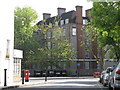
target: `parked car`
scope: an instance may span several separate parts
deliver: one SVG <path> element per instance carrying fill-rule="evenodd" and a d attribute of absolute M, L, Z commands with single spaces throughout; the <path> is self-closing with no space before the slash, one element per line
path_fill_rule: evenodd
<path fill-rule="evenodd" d="M 34 76 L 37 77 L 41 77 L 42 75 L 42 71 L 36 70 L 34 72 Z"/>
<path fill-rule="evenodd" d="M 110 77 L 108 83 L 109 90 L 120 90 L 120 61 L 118 65 L 116 66 L 118 67 L 114 67 L 115 69 L 110 73 Z"/>
<path fill-rule="evenodd" d="M 48 76 L 53 77 L 54 75 L 54 70 L 49 70 L 48 72 Z"/>
<path fill-rule="evenodd" d="M 62 76 L 67 76 L 67 71 L 66 70 L 62 70 L 61 73 Z"/>
<path fill-rule="evenodd" d="M 114 69 L 114 67 L 108 67 L 105 71 L 104 75 L 103 76 L 103 81 L 102 82 L 103 86 L 107 86 L 108 85 L 108 81 L 110 77 L 110 71 L 111 73 Z"/>
<path fill-rule="evenodd" d="M 42 70 L 42 77 L 48 76 L 48 71 L 44 70 Z"/>
<path fill-rule="evenodd" d="M 100 78 L 100 72 L 94 72 L 93 75 L 95 78 L 98 77 Z"/>
<path fill-rule="evenodd" d="M 37 77 L 43 77 L 47 76 L 47 77 L 60 76 L 67 76 L 67 71 L 65 70 L 46 70 L 48 71 L 44 70 L 35 70 L 34 72 L 34 76 Z"/>
<path fill-rule="evenodd" d="M 99 82 L 102 83 L 103 83 L 103 76 L 106 72 L 106 70 L 102 71 L 100 75 L 100 79 Z"/>
<path fill-rule="evenodd" d="M 61 71 L 59 70 L 55 70 L 55 76 L 61 76 Z"/>

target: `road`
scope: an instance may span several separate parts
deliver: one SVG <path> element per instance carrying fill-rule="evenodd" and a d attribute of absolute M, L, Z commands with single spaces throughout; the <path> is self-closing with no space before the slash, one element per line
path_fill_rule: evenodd
<path fill-rule="evenodd" d="M 44 89 L 43 90 L 45 90 L 46 87 L 47 89 L 48 90 L 53 90 L 57 88 L 57 90 L 61 88 L 64 89 L 68 89 L 69 88 L 69 90 L 71 89 L 72 90 L 73 90 L 73 88 L 77 90 L 77 89 L 81 90 L 85 90 L 83 89 L 88 90 L 88 89 L 95 90 L 108 90 L 108 88 L 107 87 L 103 87 L 98 81 L 100 80 L 97 78 L 90 77 L 86 78 L 73 78 L 63 79 L 65 78 L 61 79 L 55 79 L 50 81 L 52 82 L 48 83 L 39 85 L 31 86 L 23 87 L 26 88 L 43 88 L 41 89 L 40 90 Z"/>

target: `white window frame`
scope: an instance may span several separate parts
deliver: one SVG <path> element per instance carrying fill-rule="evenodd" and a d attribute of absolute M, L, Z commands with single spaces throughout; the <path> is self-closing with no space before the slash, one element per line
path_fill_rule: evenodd
<path fill-rule="evenodd" d="M 65 24 L 68 24 L 69 23 L 69 19 L 65 19 Z"/>
<path fill-rule="evenodd" d="M 72 35 L 75 36 L 76 34 L 76 28 L 72 28 Z"/>
<path fill-rule="evenodd" d="M 60 25 L 64 25 L 64 20 L 61 20 L 60 23 Z"/>
<path fill-rule="evenodd" d="M 87 21 L 86 19 L 83 19 L 83 25 L 86 25 Z"/>
<path fill-rule="evenodd" d="M 20 76 L 21 74 L 21 59 L 15 58 L 14 59 L 14 66 L 13 75 L 16 76 Z"/>

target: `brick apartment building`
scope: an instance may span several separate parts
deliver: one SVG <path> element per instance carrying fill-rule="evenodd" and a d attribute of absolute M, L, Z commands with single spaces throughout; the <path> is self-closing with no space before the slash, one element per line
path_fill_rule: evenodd
<path fill-rule="evenodd" d="M 99 64 L 95 62 L 98 60 L 94 58 L 94 54 L 97 58 L 97 43 L 96 41 L 92 42 L 90 42 L 89 47 L 90 49 L 91 47 L 92 53 L 88 50 L 88 48 L 87 50 L 85 45 L 81 45 L 81 42 L 83 42 L 88 38 L 83 36 L 85 32 L 82 28 L 82 26 L 86 24 L 86 22 L 88 22 L 89 21 L 91 17 L 89 17 L 89 13 L 91 10 L 92 9 L 86 10 L 86 15 L 85 17 L 81 16 L 83 15 L 82 8 L 82 6 L 76 6 L 76 10 L 71 10 L 73 11 L 66 12 L 66 9 L 64 8 L 57 8 L 58 13 L 57 17 L 61 18 L 59 23 L 55 22 L 55 25 L 58 26 L 63 27 L 63 29 L 65 33 L 66 36 L 69 37 L 70 42 L 72 43 L 72 47 L 73 47 L 76 52 L 77 50 L 76 56 L 77 54 L 77 58 L 73 60 L 75 62 L 72 62 L 70 68 L 66 68 L 67 71 L 70 72 L 70 75 L 74 75 L 73 76 L 78 74 L 81 75 L 92 75 L 92 73 L 99 70 L 98 65 Z M 47 24 L 49 24 L 53 22 L 56 16 L 55 17 L 51 17 L 51 14 L 47 13 L 43 13 L 43 19 L 46 20 Z M 38 25 L 42 22 L 41 21 L 37 23 L 39 24 Z M 61 62 L 61 67 L 63 63 L 64 62 Z"/>

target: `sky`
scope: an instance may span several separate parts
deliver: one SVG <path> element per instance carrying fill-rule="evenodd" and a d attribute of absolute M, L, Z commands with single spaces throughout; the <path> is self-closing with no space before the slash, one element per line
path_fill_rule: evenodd
<path fill-rule="evenodd" d="M 18 7 L 25 7 L 30 6 L 31 7 L 38 13 L 39 17 L 38 19 L 41 20 L 43 19 L 43 13 L 50 13 L 52 17 L 53 16 L 56 16 L 57 14 L 57 9 L 58 7 L 65 8 L 66 8 L 66 13 L 68 11 L 75 10 L 75 6 L 80 5 L 78 6 L 83 6 L 83 11 L 87 9 L 90 9 L 92 6 L 92 2 L 87 2 L 87 0 L 13 0 L 15 6 L 14 7 L 20 6 Z M 83 12 L 84 13 L 83 16 L 86 14 Z"/>

